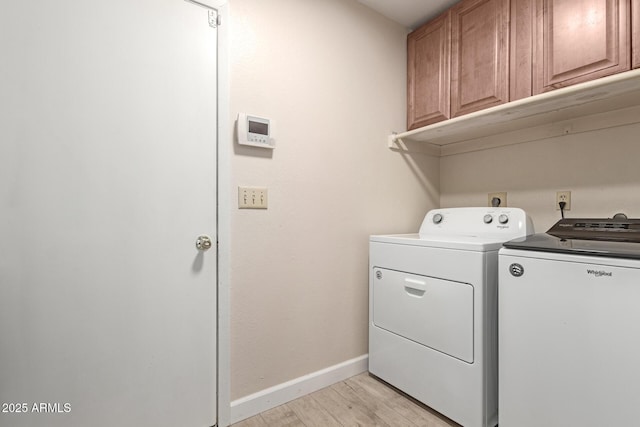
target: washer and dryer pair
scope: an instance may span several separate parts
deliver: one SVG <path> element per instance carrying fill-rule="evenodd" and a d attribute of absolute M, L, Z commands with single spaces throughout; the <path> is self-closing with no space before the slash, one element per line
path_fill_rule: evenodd
<path fill-rule="evenodd" d="M 466 427 L 494 427 L 498 420 L 498 350 L 497 333 L 498 251 L 504 242 L 533 233 L 533 227 L 525 212 L 516 208 L 453 208 L 432 210 L 426 214 L 418 234 L 370 236 L 370 277 L 369 372 Z"/>
<path fill-rule="evenodd" d="M 495 427 L 500 405 L 500 427 L 598 427 L 608 425 L 638 425 L 640 401 L 640 370 L 638 366 L 640 327 L 640 219 L 562 219 L 546 233 L 533 235 L 532 223 L 521 209 L 461 208 L 431 210 L 426 216 L 418 234 L 377 236 L 370 237 L 370 274 L 369 371 L 465 427 Z"/>

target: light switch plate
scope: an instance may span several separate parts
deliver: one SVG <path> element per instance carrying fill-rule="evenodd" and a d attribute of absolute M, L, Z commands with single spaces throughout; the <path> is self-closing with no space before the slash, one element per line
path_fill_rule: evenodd
<path fill-rule="evenodd" d="M 238 186 L 238 207 L 241 209 L 268 209 L 268 191 L 266 187 L 246 187 Z"/>

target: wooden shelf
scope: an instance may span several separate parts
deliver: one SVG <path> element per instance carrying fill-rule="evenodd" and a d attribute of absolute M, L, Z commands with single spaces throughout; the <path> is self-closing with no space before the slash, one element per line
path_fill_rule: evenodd
<path fill-rule="evenodd" d="M 420 144 L 422 150 L 433 155 L 443 156 L 519 143 L 527 141 L 633 123 L 640 122 L 640 115 L 635 107 L 640 107 L 640 69 L 638 69 L 559 89 L 497 106 L 406 132 L 390 135 L 388 140 L 389 148 L 404 150 Z M 529 136 L 523 137 L 526 129 Z"/>

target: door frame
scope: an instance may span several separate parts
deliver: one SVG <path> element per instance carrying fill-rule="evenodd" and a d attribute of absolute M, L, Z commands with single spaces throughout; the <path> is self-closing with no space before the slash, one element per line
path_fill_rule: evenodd
<path fill-rule="evenodd" d="M 231 208 L 232 204 L 231 183 L 231 163 L 233 143 L 233 128 L 230 121 L 230 96 L 229 49 L 230 41 L 228 0 L 220 0 L 218 10 L 222 18 L 222 24 L 219 28 L 218 37 L 218 59 L 217 63 L 218 93 L 218 131 L 217 144 L 218 150 L 217 163 L 218 178 L 217 183 L 218 253 L 218 273 L 217 282 L 218 296 L 217 300 L 218 328 L 217 338 L 218 342 L 217 372 L 218 388 L 217 398 L 218 410 L 218 426 L 230 426 L 230 420 L 230 295 L 231 275 L 230 270 L 231 250 Z"/>
<path fill-rule="evenodd" d="M 231 186 L 231 163 L 233 135 L 233 129 L 230 119 L 230 96 L 229 49 L 230 41 L 228 0 L 183 0 L 216 10 L 221 19 L 217 35 L 217 183 L 217 237 L 218 241 L 217 254 L 217 277 L 216 281 L 217 293 L 217 403 L 217 426 L 223 427 L 230 426 L 230 290 L 231 276 L 230 272 L 231 210 L 232 203 Z"/>
<path fill-rule="evenodd" d="M 230 272 L 231 210 L 231 165 L 233 130 L 230 120 L 230 96 L 229 49 L 230 41 L 228 0 L 198 0 L 198 1 L 217 10 L 222 22 L 218 27 L 217 42 L 217 142 L 217 235 L 218 239 L 217 260 L 217 350 L 217 426 L 230 426 L 230 290 L 231 276 Z"/>

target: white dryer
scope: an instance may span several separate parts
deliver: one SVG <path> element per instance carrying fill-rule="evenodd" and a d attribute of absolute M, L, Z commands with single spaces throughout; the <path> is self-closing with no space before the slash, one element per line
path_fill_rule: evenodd
<path fill-rule="evenodd" d="M 453 208 L 432 210 L 426 214 L 418 234 L 370 236 L 369 371 L 373 374 L 455 421 L 467 427 L 494 427 L 497 423 L 497 299 L 498 251 L 503 242 L 533 233 L 532 224 L 523 210 L 516 208 Z"/>

